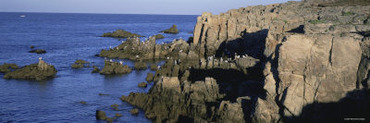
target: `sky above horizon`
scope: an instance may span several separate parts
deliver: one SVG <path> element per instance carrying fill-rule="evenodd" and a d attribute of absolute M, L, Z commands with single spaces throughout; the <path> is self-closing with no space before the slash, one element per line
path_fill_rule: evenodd
<path fill-rule="evenodd" d="M 124 14 L 169 14 L 192 15 L 199 15 L 203 12 L 210 12 L 214 14 L 217 14 L 228 11 L 227 10 L 256 5 L 264 5 L 276 3 L 281 3 L 289 1 L 287 0 L 0 0 L 0 12 L 46 12 L 69 13 L 101 13 Z"/>

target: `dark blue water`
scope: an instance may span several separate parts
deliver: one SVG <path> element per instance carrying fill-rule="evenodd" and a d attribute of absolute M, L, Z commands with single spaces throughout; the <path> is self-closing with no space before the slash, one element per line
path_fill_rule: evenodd
<path fill-rule="evenodd" d="M 92 68 L 86 68 L 75 70 L 71 69 L 70 65 L 77 59 L 84 59 L 99 67 L 103 67 L 104 58 L 94 56 L 102 49 L 106 49 L 111 46 L 115 46 L 121 43 L 118 39 L 103 37 L 99 37 L 106 32 L 111 32 L 117 29 L 122 29 L 148 37 L 152 35 L 159 34 L 160 31 L 170 27 L 174 24 L 178 26 L 180 33 L 176 35 L 164 34 L 165 38 L 157 42 L 170 42 L 176 38 L 181 38 L 186 39 L 191 36 L 196 20 L 196 16 L 158 15 L 128 15 L 106 14 L 77 14 L 33 13 L 0 13 L 0 64 L 7 63 L 15 63 L 21 66 L 38 62 L 38 57 L 42 57 L 47 62 L 55 66 L 58 71 L 56 78 L 42 82 L 19 80 L 2 80 L 3 74 L 0 74 L 0 122 L 97 122 L 95 119 L 95 110 L 102 110 L 106 111 L 109 117 L 113 117 L 115 113 L 120 113 L 124 116 L 116 120 L 118 122 L 150 122 L 150 120 L 146 119 L 142 110 L 138 116 L 132 116 L 129 112 L 133 107 L 126 103 L 119 100 L 122 95 L 127 95 L 131 92 L 148 92 L 149 87 L 145 89 L 137 87 L 138 83 L 143 82 L 148 72 L 154 72 L 149 70 L 138 71 L 134 71 L 130 74 L 117 76 L 105 76 L 98 74 L 91 74 Z M 30 45 L 34 45 L 38 49 L 44 49 L 48 52 L 45 54 L 36 54 L 28 53 Z M 119 104 L 120 111 L 114 111 L 109 107 L 113 104 Z M 132 67 L 133 63 L 126 60 L 125 63 Z M 87 101 L 86 105 L 80 104 L 79 101 Z M 106 96 L 99 96 L 99 93 L 110 94 Z M 25 18 L 20 17 L 21 14 L 26 14 Z"/>

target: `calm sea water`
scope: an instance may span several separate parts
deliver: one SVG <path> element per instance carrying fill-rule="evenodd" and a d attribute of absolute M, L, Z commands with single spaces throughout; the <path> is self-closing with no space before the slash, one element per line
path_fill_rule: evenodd
<path fill-rule="evenodd" d="M 0 122 L 102 122 L 95 120 L 95 110 L 104 110 L 109 117 L 113 117 L 116 112 L 124 115 L 115 121 L 121 122 L 150 122 L 150 120 L 145 118 L 143 111 L 137 116 L 132 116 L 129 112 L 133 107 L 126 103 L 119 100 L 122 95 L 127 95 L 131 92 L 148 92 L 149 87 L 145 89 L 137 87 L 138 83 L 145 81 L 146 73 L 155 71 L 148 70 L 138 71 L 134 71 L 130 74 L 117 76 L 105 76 L 91 73 L 92 68 L 86 68 L 75 70 L 71 69 L 70 65 L 77 59 L 84 59 L 102 68 L 105 59 L 93 56 L 99 53 L 100 50 L 119 45 L 122 40 L 104 37 L 99 36 L 106 32 L 111 32 L 117 29 L 122 29 L 148 37 L 152 35 L 159 34 L 159 31 L 171 27 L 174 23 L 178 26 L 180 33 L 176 35 L 164 34 L 166 38 L 157 41 L 160 42 L 170 42 L 176 38 L 181 38 L 186 39 L 191 36 L 196 20 L 196 16 L 172 15 L 129 15 L 107 14 L 83 14 L 39 13 L 0 13 L 0 64 L 7 63 L 15 63 L 22 66 L 38 62 L 38 58 L 41 57 L 47 62 L 55 66 L 58 71 L 56 78 L 42 82 L 19 80 L 8 80 L 2 79 L 4 74 L 0 74 Z M 44 49 L 48 52 L 45 54 L 36 54 L 28 53 L 30 45 L 34 45 L 38 49 Z M 111 104 L 120 104 L 119 111 L 115 111 L 110 108 Z M 133 66 L 132 62 L 125 60 L 126 65 Z M 87 101 L 86 105 L 80 104 L 79 101 Z M 27 15 L 24 19 L 19 16 L 23 14 Z M 99 96 L 99 93 L 106 94 L 110 94 L 105 96 Z"/>

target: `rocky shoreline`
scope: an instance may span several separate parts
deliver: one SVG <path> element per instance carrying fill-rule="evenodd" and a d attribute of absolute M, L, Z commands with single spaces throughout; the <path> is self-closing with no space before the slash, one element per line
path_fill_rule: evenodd
<path fill-rule="evenodd" d="M 127 59 L 135 62 L 134 67 L 130 67 L 122 61 L 118 62 L 105 59 L 103 69 L 93 66 L 93 73 L 99 73 L 103 75 L 112 75 L 127 74 L 135 70 L 144 70 L 149 68 L 156 73 L 149 72 L 145 78 L 146 82 L 141 82 L 138 87 L 146 88 L 148 83 L 154 82 L 148 93 L 133 93 L 121 96 L 121 100 L 136 107 L 130 112 L 135 116 L 142 108 L 146 117 L 156 122 L 234 122 L 238 123 L 251 122 L 343 122 L 345 118 L 358 117 L 368 119 L 370 99 L 369 81 L 370 63 L 370 39 L 369 35 L 370 27 L 370 5 L 368 1 L 359 0 L 362 4 L 343 4 L 350 0 L 305 0 L 301 2 L 292 2 L 235 9 L 215 16 L 207 12 L 198 17 L 193 36 L 186 41 L 181 39 L 176 39 L 169 43 L 158 44 L 155 40 L 165 38 L 160 35 L 152 36 L 142 42 L 141 35 L 135 34 L 122 30 L 104 34 L 103 37 L 127 38 L 120 45 L 101 50 L 97 57 Z M 58 71 L 51 65 L 40 59 L 39 63 L 25 66 L 20 68 L 15 64 L 6 64 L 0 65 L 0 72 L 5 74 L 4 79 L 19 79 L 44 80 L 54 77 Z M 118 114 L 111 118 L 107 117 L 104 111 L 96 110 L 96 119 L 111 122 L 122 116 Z M 82 60 L 77 60 L 70 66 L 74 69 L 89 67 L 89 62 Z M 174 24 L 170 29 L 162 31 L 163 33 L 176 34 L 180 32 Z M 147 64 L 148 61 L 164 61 L 164 65 Z M 114 110 L 118 110 L 118 104 L 111 106 Z"/>
<path fill-rule="evenodd" d="M 126 96 L 122 96 L 121 100 L 127 102 L 144 110 L 147 117 L 157 122 L 176 122 L 180 121 L 199 122 L 343 122 L 345 117 L 360 117 L 368 119 L 369 110 L 364 110 L 369 107 L 369 92 L 368 88 L 369 82 L 369 38 L 366 34 L 370 31 L 369 20 L 369 5 L 339 5 L 328 2 L 324 4 L 334 4 L 329 6 L 320 6 L 320 0 L 307 0 L 302 2 L 290 2 L 279 4 L 241 8 L 217 15 L 209 13 L 204 13 L 199 17 L 194 32 L 194 37 L 191 43 L 182 47 L 176 46 L 187 56 L 191 55 L 193 59 L 187 59 L 178 52 L 171 50 L 164 57 L 169 57 L 166 62 L 154 75 L 154 85 L 148 93 L 132 93 Z M 174 51 L 179 56 L 173 55 Z"/>

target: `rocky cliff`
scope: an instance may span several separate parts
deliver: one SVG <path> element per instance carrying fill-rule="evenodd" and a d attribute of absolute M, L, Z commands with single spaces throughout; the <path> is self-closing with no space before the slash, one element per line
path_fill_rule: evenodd
<path fill-rule="evenodd" d="M 198 18 L 194 31 L 193 45 L 197 47 L 196 51 L 200 58 L 196 63 L 188 63 L 167 62 L 163 68 L 157 71 L 155 78 L 156 83 L 148 94 L 132 94 L 121 99 L 144 109 L 149 117 L 161 121 L 177 121 L 183 118 L 199 122 L 205 121 L 264 122 L 342 122 L 349 117 L 369 118 L 369 89 L 369 53 L 370 40 L 369 36 L 370 26 L 370 11 L 369 1 L 363 1 L 357 4 L 347 0 L 341 0 L 341 5 L 328 1 L 307 0 L 302 2 L 291 2 L 261 6 L 256 6 L 231 10 L 216 16 L 209 13 L 204 13 Z M 167 114 L 154 114 L 156 109 L 167 112 Z M 142 102 L 155 101 L 162 102 L 155 105 Z M 240 59 L 246 58 L 251 59 L 240 63 Z M 181 106 L 177 108 L 170 107 L 175 105 Z M 221 64 L 226 64 L 223 68 Z"/>

